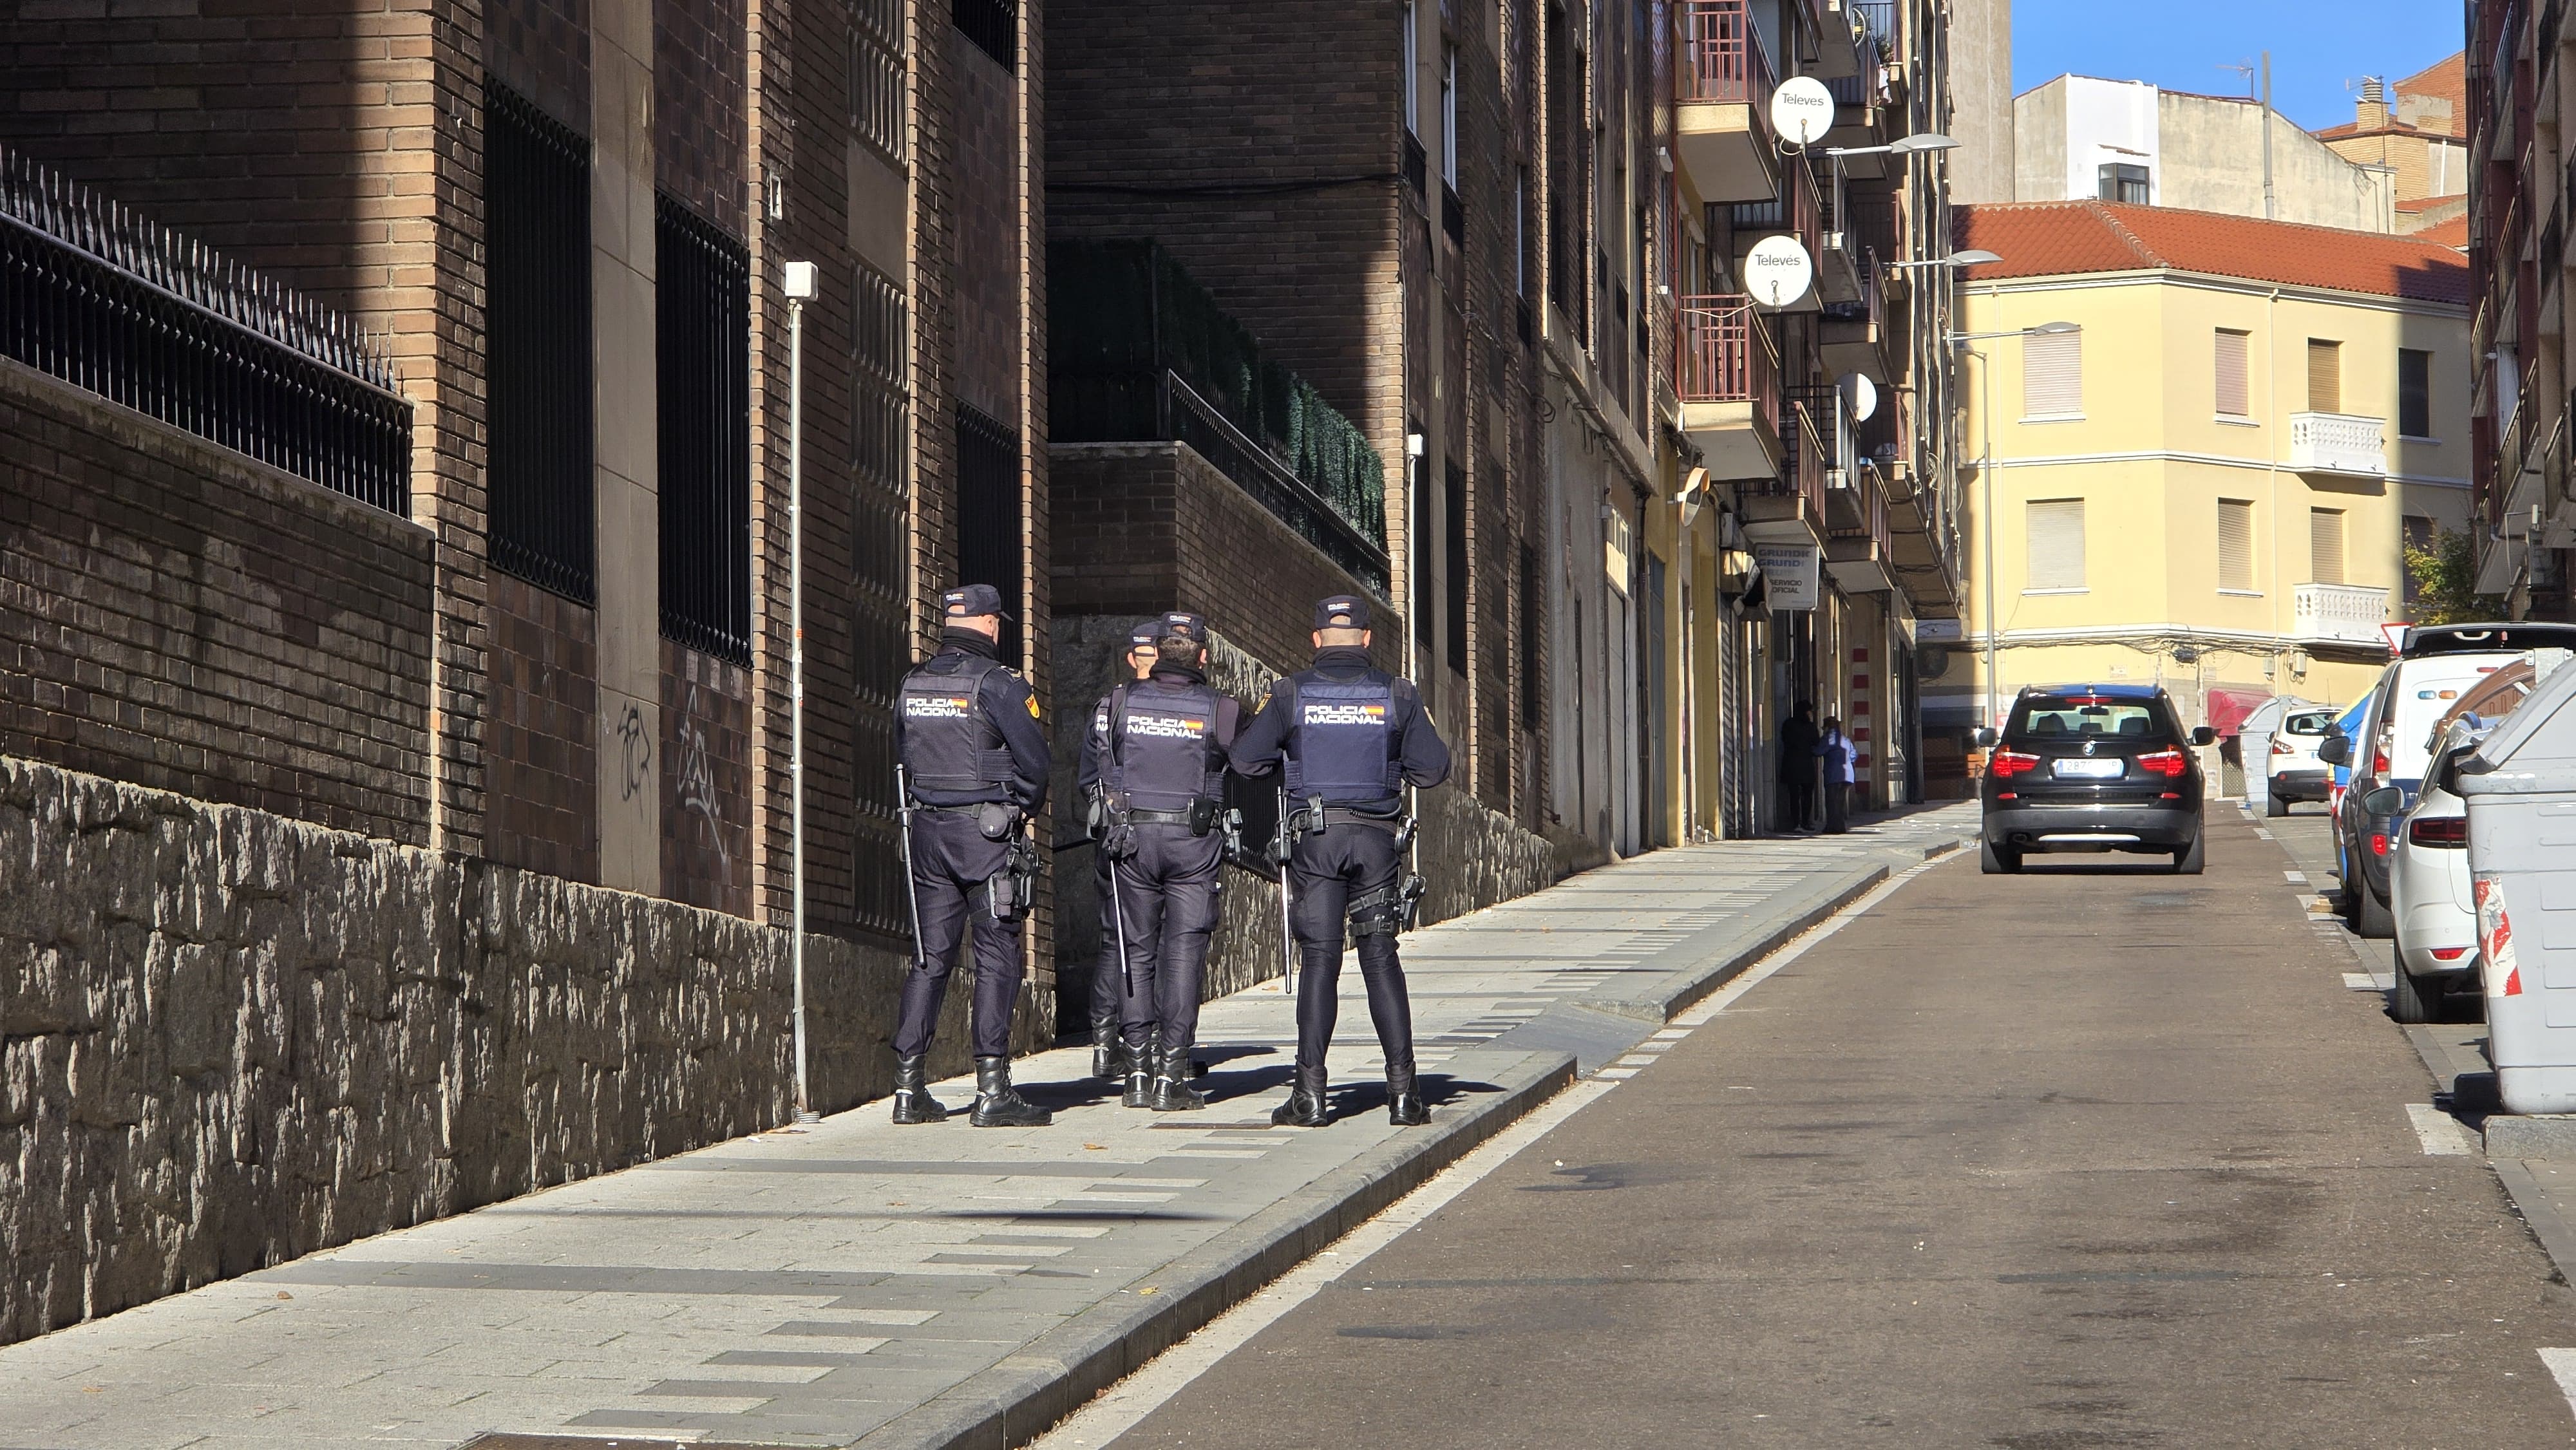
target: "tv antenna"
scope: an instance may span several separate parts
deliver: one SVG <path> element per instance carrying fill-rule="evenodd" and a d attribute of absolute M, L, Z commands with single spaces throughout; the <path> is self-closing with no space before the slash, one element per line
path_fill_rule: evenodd
<path fill-rule="evenodd" d="M 2247 85 L 2250 99 L 2254 96 L 2257 67 L 2250 61 L 2235 63 L 2217 63 L 2214 68 L 2235 72 L 2239 74 Z"/>

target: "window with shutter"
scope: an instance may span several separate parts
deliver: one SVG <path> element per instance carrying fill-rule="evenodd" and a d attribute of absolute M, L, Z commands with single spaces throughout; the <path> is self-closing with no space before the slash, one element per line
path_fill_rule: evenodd
<path fill-rule="evenodd" d="M 2245 331 L 2222 329 L 2215 332 L 2214 370 L 2215 374 L 2215 412 L 2222 417 L 2243 418 L 2249 416 L 2248 351 L 2249 334 Z"/>
<path fill-rule="evenodd" d="M 2311 509 L 2311 532 L 2312 580 L 2322 584 L 2340 584 L 2345 582 L 2345 519 L 2343 510 Z"/>
<path fill-rule="evenodd" d="M 2085 589 L 2084 500 L 2080 499 L 2034 500 L 2027 504 L 2028 591 Z"/>
<path fill-rule="evenodd" d="M 2340 413 L 2340 342 L 2311 338 L 2308 342 L 2307 365 L 2308 412 Z"/>
<path fill-rule="evenodd" d="M 2223 499 L 2218 501 L 2217 539 L 2218 543 L 2218 587 L 2223 590 L 2250 591 L 2254 589 L 2252 540 L 2254 504 L 2250 501 Z"/>
<path fill-rule="evenodd" d="M 2423 350 L 2399 349 L 2399 433 L 2403 438 L 2428 438 L 2432 436 L 2431 409 L 2431 352 Z"/>
<path fill-rule="evenodd" d="M 2080 418 L 2082 407 L 2080 332 L 2030 334 L 2023 337 L 2024 419 Z"/>

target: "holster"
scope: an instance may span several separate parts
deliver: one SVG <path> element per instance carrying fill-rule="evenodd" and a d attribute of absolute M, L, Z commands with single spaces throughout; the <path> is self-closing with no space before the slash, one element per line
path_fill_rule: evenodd
<path fill-rule="evenodd" d="M 1426 886 L 1419 873 L 1407 873 L 1402 879 L 1386 888 L 1360 896 L 1348 906 L 1349 930 L 1353 938 L 1399 934 L 1413 927 Z"/>
<path fill-rule="evenodd" d="M 1035 843 L 1022 836 L 1011 843 L 1002 868 L 988 877 L 986 883 L 993 919 L 1002 923 L 1016 923 L 1027 915 L 1033 902 L 1040 861 Z"/>
<path fill-rule="evenodd" d="M 990 802 L 975 806 L 975 818 L 979 832 L 988 840 L 1000 841 L 1009 838 L 1017 829 L 1022 818 L 1017 806 L 999 802 Z"/>

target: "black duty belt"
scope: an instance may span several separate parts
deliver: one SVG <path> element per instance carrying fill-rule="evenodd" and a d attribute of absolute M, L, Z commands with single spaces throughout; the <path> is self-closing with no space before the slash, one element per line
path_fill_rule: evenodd
<path fill-rule="evenodd" d="M 1190 810 L 1153 810 L 1137 808 L 1129 808 L 1115 813 L 1115 819 L 1124 824 L 1174 824 L 1187 826 L 1193 823 L 1194 813 Z"/>
<path fill-rule="evenodd" d="M 1322 828 L 1345 824 L 1365 825 L 1394 834 L 1402 825 L 1402 816 L 1381 816 L 1361 813 L 1328 805 L 1322 808 Z"/>

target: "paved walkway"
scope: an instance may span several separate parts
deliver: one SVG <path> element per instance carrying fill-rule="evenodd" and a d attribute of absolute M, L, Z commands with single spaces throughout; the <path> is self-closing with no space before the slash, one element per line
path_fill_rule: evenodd
<path fill-rule="evenodd" d="M 943 1446 L 977 1434 L 1018 1440 L 1422 1179 L 1566 1081 L 1569 1056 L 1587 1073 L 1659 1028 L 1666 1013 L 1863 888 L 1973 830 L 1972 804 L 1865 826 L 1848 837 L 1717 844 L 1656 853 L 1406 938 L 1405 952 L 1434 1127 L 1400 1132 L 1386 1124 L 1374 1045 L 1336 1053 L 1338 1121 L 1314 1132 L 1269 1129 L 1293 1047 L 1290 1008 L 1275 982 L 1210 1005 L 1202 1021 L 1211 1109 L 1177 1116 L 1125 1110 L 1086 1083 L 1087 1047 L 1030 1058 L 1018 1075 L 1060 1112 L 1048 1130 L 893 1129 L 881 1103 L 350 1245 L 0 1350 L 0 1445 L 25 1450 L 354 1445 L 553 1445 L 566 1435 L 773 1445 Z M 1344 972 L 1343 1044 L 1372 1043 L 1354 969 Z"/>

